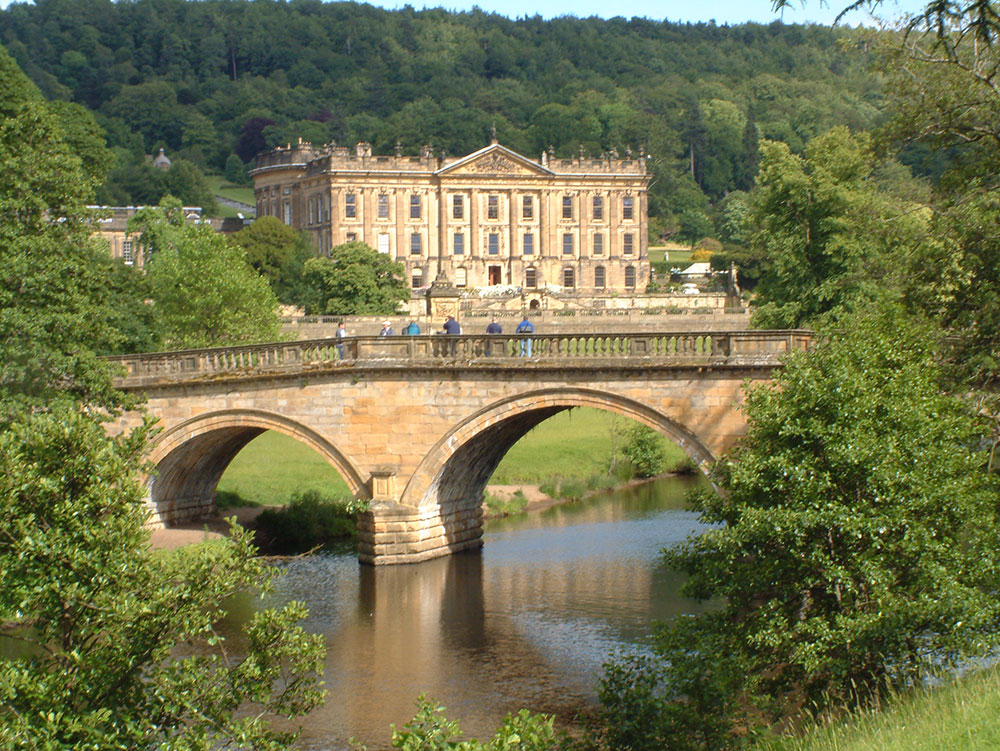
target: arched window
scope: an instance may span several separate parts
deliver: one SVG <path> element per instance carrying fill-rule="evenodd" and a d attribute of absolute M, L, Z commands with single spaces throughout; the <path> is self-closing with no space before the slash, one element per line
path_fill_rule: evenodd
<path fill-rule="evenodd" d="M 570 289 L 575 288 L 575 273 L 573 268 L 566 267 L 563 272 L 563 284 L 564 288 Z"/>
<path fill-rule="evenodd" d="M 606 274 L 604 266 L 597 266 L 594 270 L 594 284 L 595 288 L 602 289 L 606 286 Z"/>

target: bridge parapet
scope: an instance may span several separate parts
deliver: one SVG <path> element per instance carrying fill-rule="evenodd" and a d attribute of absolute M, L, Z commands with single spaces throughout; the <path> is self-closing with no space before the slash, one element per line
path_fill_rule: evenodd
<path fill-rule="evenodd" d="M 294 372 L 324 368 L 371 366 L 407 367 L 420 366 L 504 368 L 541 366 L 606 367 L 611 363 L 632 366 L 651 365 L 777 365 L 781 355 L 791 351 L 809 349 L 812 333 L 804 330 L 762 331 L 741 330 L 729 332 L 595 333 L 403 336 L 330 338 L 314 340 L 155 353 L 107 358 L 123 368 L 124 374 L 117 381 L 117 386 L 130 389 L 158 383 L 205 379 L 253 377 L 266 373 Z"/>

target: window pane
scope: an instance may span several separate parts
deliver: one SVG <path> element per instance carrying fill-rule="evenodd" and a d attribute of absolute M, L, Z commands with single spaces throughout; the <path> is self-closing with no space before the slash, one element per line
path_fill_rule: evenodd
<path fill-rule="evenodd" d="M 634 288 L 636 285 L 636 278 L 635 269 L 632 265 L 625 268 L 625 286 L 628 288 Z"/>
<path fill-rule="evenodd" d="M 410 200 L 410 219 L 419 219 L 421 216 L 421 206 L 420 197 L 417 195 L 411 195 Z"/>
<path fill-rule="evenodd" d="M 345 218 L 356 218 L 356 194 L 350 193 L 345 195 Z"/>
<path fill-rule="evenodd" d="M 380 253 L 386 254 L 390 254 L 390 234 L 378 234 L 378 248 L 377 248 Z"/>
<path fill-rule="evenodd" d="M 423 280 L 423 270 L 418 268 L 412 270 L 411 285 L 414 288 L 418 288 L 422 286 Z"/>
<path fill-rule="evenodd" d="M 570 268 L 565 268 L 563 274 L 563 286 L 566 288 L 575 288 L 575 277 L 574 270 Z"/>
<path fill-rule="evenodd" d="M 453 219 L 464 219 L 464 205 L 463 196 L 457 195 L 453 197 Z"/>
<path fill-rule="evenodd" d="M 533 219 L 533 200 L 531 196 L 524 196 L 522 200 L 522 219 Z"/>
<path fill-rule="evenodd" d="M 604 237 L 602 233 L 596 233 L 593 238 L 593 251 L 594 255 L 603 255 L 604 248 L 603 245 L 603 237 Z"/>
<path fill-rule="evenodd" d="M 379 219 L 387 219 L 389 216 L 389 202 L 388 195 L 380 194 L 377 200 L 377 215 Z"/>
<path fill-rule="evenodd" d="M 572 197 L 566 196 L 562 198 L 562 218 L 567 219 L 572 219 L 573 217 Z"/>
<path fill-rule="evenodd" d="M 461 233 L 455 233 L 453 237 L 453 253 L 456 255 L 464 255 L 464 235 Z"/>
<path fill-rule="evenodd" d="M 532 268 L 528 268 L 525 273 L 525 286 L 528 288 L 535 288 L 537 285 L 537 279 L 536 270 Z"/>
<path fill-rule="evenodd" d="M 534 255 L 534 241 L 533 234 L 529 233 L 525 233 L 523 237 L 523 255 Z"/>
<path fill-rule="evenodd" d="M 489 255 L 499 255 L 499 235 L 496 233 L 492 233 L 488 235 L 488 251 Z"/>
<path fill-rule="evenodd" d="M 633 217 L 633 199 L 631 196 L 623 197 L 623 219 L 627 220 L 631 220 Z"/>
<path fill-rule="evenodd" d="M 564 233 L 563 238 L 563 255 L 572 255 L 574 251 L 573 242 L 573 237 L 572 233 Z"/>
<path fill-rule="evenodd" d="M 593 220 L 603 220 L 603 198 L 599 196 L 593 197 Z"/>
<path fill-rule="evenodd" d="M 633 244 L 633 235 L 630 233 L 626 233 L 623 237 L 623 255 L 632 255 L 634 247 Z"/>
<path fill-rule="evenodd" d="M 412 233 L 411 236 L 410 251 L 411 255 L 420 255 L 422 247 L 421 236 L 419 233 Z"/>
<path fill-rule="evenodd" d="M 498 196 L 490 195 L 488 198 L 488 204 L 487 219 L 497 219 L 499 214 L 498 205 Z"/>
<path fill-rule="evenodd" d="M 605 268 L 600 266 L 595 268 L 595 288 L 605 288 Z"/>
<path fill-rule="evenodd" d="M 461 287 L 467 286 L 467 270 L 464 268 L 460 268 L 456 270 L 456 286 Z"/>

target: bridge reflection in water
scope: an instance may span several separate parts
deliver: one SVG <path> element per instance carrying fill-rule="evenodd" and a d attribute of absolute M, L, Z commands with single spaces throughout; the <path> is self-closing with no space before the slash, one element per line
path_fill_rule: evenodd
<path fill-rule="evenodd" d="M 117 358 L 124 371 L 118 383 L 124 389 L 145 394 L 150 413 L 160 419 L 163 430 L 151 445 L 150 458 L 159 471 L 149 482 L 149 501 L 155 524 L 167 524 L 200 518 L 214 510 L 214 490 L 227 465 L 241 448 L 264 430 L 280 431 L 312 447 L 342 474 L 355 497 L 371 499 L 371 511 L 362 518 L 359 558 L 373 564 L 418 562 L 482 545 L 481 501 L 484 485 L 510 447 L 538 423 L 567 408 L 586 406 L 614 412 L 654 428 L 679 445 L 701 467 L 706 467 L 743 434 L 742 387 L 746 380 L 768 380 L 784 354 L 809 347 L 810 334 L 802 331 L 739 331 L 735 332 L 533 335 L 532 357 L 520 357 L 521 336 L 365 337 L 165 353 Z M 126 431 L 140 422 L 140 414 L 122 418 L 115 429 Z"/>
<path fill-rule="evenodd" d="M 416 696 L 424 691 L 448 707 L 448 717 L 461 720 L 464 731 L 480 738 L 492 732 L 506 714 L 522 707 L 558 714 L 560 724 L 570 722 L 575 711 L 594 705 L 600 667 L 616 650 L 640 643 L 650 634 L 650 621 L 696 610 L 696 604 L 679 597 L 680 577 L 661 566 L 659 550 L 678 543 L 699 529 L 694 514 L 683 509 L 684 493 L 704 479 L 675 478 L 515 519 L 489 523 L 485 549 L 431 561 L 419 566 L 359 567 L 349 553 L 290 562 L 273 598 L 305 600 L 312 614 L 305 627 L 324 634 L 328 650 L 326 677 L 329 692 L 326 704 L 305 719 L 304 749 L 347 748 L 346 739 L 353 735 L 373 749 L 389 748 L 389 724 L 401 725 L 413 716 Z"/>

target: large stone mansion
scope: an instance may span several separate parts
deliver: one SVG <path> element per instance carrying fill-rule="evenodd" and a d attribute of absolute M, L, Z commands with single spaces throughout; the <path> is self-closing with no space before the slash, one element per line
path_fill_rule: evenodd
<path fill-rule="evenodd" d="M 261 154 L 252 172 L 258 216 L 275 216 L 290 226 L 309 233 L 320 253 L 346 241 L 362 241 L 404 263 L 412 288 L 423 288 L 442 276 L 459 289 L 508 284 L 526 290 L 549 288 L 592 294 L 642 291 L 648 279 L 647 194 L 649 180 L 644 154 L 560 159 L 544 153 L 537 162 L 500 145 L 494 137 L 492 144 L 464 157 L 436 156 L 428 146 L 417 156 L 373 156 L 370 144 L 359 143 L 352 154 L 349 148 L 301 143 Z"/>

